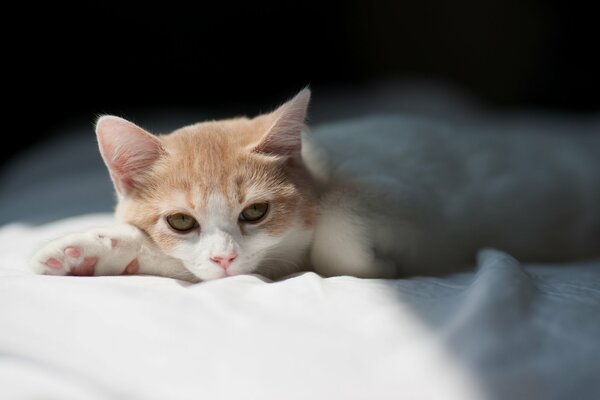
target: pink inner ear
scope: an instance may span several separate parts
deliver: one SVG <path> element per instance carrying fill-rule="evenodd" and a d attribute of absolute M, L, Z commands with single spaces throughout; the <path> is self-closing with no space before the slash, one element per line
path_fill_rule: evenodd
<path fill-rule="evenodd" d="M 300 92 L 292 99 L 280 107 L 271 114 L 274 119 L 273 123 L 259 144 L 252 150 L 258 153 L 285 156 L 291 156 L 299 154 L 301 149 L 301 134 L 305 121 L 307 109 L 310 99 L 310 89 L 305 89 Z"/>
<path fill-rule="evenodd" d="M 136 184 L 136 179 L 142 171 L 146 170 L 153 164 L 163 151 L 161 144 L 157 138 L 131 122 L 115 116 L 104 116 L 99 119 L 96 126 L 96 131 L 101 154 L 109 170 L 117 191 L 124 193 L 134 189 Z"/>

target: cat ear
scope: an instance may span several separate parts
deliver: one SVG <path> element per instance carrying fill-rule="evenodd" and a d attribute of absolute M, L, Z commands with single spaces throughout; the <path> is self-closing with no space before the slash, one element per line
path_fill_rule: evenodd
<path fill-rule="evenodd" d="M 301 91 L 293 98 L 268 115 L 274 120 L 258 145 L 254 148 L 252 152 L 270 155 L 287 156 L 294 156 L 300 154 L 301 148 L 301 133 L 304 126 L 307 110 L 310 99 L 310 90 L 307 88 Z"/>
<path fill-rule="evenodd" d="M 112 179 L 118 192 L 124 195 L 135 189 L 138 184 L 137 179 L 141 172 L 145 171 L 156 161 L 163 151 L 160 141 L 156 137 L 134 124 L 124 119 L 114 116 L 107 115 L 99 118 L 96 124 L 96 133 L 101 154 L 109 170 Z"/>

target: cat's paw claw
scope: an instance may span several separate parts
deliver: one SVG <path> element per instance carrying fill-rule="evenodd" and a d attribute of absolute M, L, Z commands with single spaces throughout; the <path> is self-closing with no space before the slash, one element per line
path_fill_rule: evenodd
<path fill-rule="evenodd" d="M 119 242 L 119 240 L 109 237 L 103 233 L 98 233 L 97 236 L 98 239 L 108 244 L 109 243 L 112 248 L 116 247 Z"/>

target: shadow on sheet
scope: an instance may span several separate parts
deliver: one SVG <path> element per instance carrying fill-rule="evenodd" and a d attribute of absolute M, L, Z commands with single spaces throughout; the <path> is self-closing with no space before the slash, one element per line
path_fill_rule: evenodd
<path fill-rule="evenodd" d="M 409 305 L 419 317 L 439 335 L 456 361 L 467 369 L 494 399 L 531 399 L 598 398 L 600 394 L 600 382 L 597 378 L 600 347 L 600 262 L 584 262 L 565 266 L 535 265 L 524 267 L 507 254 L 490 249 L 480 251 L 476 274 L 464 273 L 442 278 L 418 278 L 392 281 L 401 302 Z"/>

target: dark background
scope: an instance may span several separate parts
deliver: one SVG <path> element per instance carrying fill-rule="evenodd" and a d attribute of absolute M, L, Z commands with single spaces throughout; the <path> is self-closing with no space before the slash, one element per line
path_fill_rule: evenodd
<path fill-rule="evenodd" d="M 198 109 L 217 117 L 233 113 L 256 113 L 279 103 L 309 83 L 315 91 L 332 87 L 349 88 L 388 78 L 414 78 L 446 81 L 472 94 L 486 106 L 498 109 L 531 108 L 581 113 L 599 110 L 600 77 L 598 12 L 592 2 L 557 2 L 538 0 L 377 1 L 347 2 L 306 1 L 296 2 L 197 3 L 193 6 L 163 1 L 160 6 L 134 6 L 106 2 L 66 7 L 25 5 L 16 10 L 3 12 L 3 34 L 4 100 L 8 102 L 4 137 L 14 141 L 1 147 L 0 164 L 31 144 L 54 136 L 65 121 L 79 120 L 91 124 L 97 114 L 110 113 L 131 117 L 137 110 Z"/>

